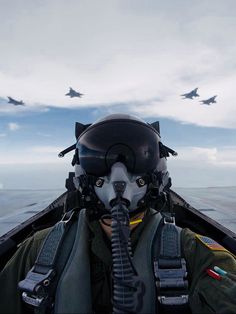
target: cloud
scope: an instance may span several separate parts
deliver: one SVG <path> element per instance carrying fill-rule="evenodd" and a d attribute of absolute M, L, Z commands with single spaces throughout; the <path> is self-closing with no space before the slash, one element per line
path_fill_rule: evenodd
<path fill-rule="evenodd" d="M 16 123 L 12 122 L 10 122 L 9 124 L 8 122 L 8 127 L 10 131 L 15 131 L 19 129 L 20 129 L 20 125 Z"/>
<path fill-rule="evenodd" d="M 217 148 L 194 147 L 186 147 L 184 148 L 179 148 L 178 151 L 179 156 L 182 161 L 200 161 L 211 162 L 216 160 L 217 156 Z"/>
<path fill-rule="evenodd" d="M 178 158 L 177 156 L 178 162 L 176 159 L 176 165 L 179 162 L 188 164 L 189 163 L 200 164 L 204 164 L 207 166 L 222 167 L 235 168 L 236 171 L 236 147 L 226 147 L 218 148 L 214 147 L 210 148 L 204 147 L 177 147 L 176 149 L 178 153 Z"/>
<path fill-rule="evenodd" d="M 26 148 L 15 153 L 14 148 L 10 148 L 6 151 L 0 150 L 0 165 L 16 165 L 39 164 L 49 164 L 49 163 L 61 165 L 66 161 L 69 165 L 71 163 L 72 157 L 70 153 L 63 158 L 58 158 L 58 153 L 66 147 L 48 146 L 34 146 L 32 147 Z"/>
<path fill-rule="evenodd" d="M 16 115 L 20 116 L 25 115 L 29 113 L 40 112 L 45 113 L 49 111 L 51 109 L 49 109 L 47 104 L 41 104 L 37 102 L 34 99 L 33 103 L 26 103 L 25 106 L 15 106 L 11 104 L 9 104 L 5 98 L 0 97 L 0 116 L 4 116 L 8 115 L 9 116 Z M 1 69 L 0 71 L 0 78 L 1 76 Z M 17 83 L 18 85 L 18 82 L 14 82 Z"/>
<path fill-rule="evenodd" d="M 74 171 L 70 163 L 63 163 L 59 164 L 51 163 L 40 163 L 38 164 L 25 164 L 17 165 L 14 168 L 11 164 L 7 165 L 0 165 L 1 180 L 3 184 L 4 189 L 41 189 L 63 189 L 65 186 L 65 180 L 68 176 L 68 171 Z"/>
<path fill-rule="evenodd" d="M 53 153 L 57 153 L 57 154 L 65 148 L 60 147 L 50 146 L 35 146 L 31 148 L 30 151 L 34 153 L 47 154 L 47 153 L 49 154 Z"/>
<path fill-rule="evenodd" d="M 6 133 L 0 133 L 0 139 L 2 137 L 6 137 Z"/>
<path fill-rule="evenodd" d="M 236 146 L 233 147 L 219 147 L 221 148 L 213 147 L 176 147 L 178 154 L 178 156 L 174 158 L 172 157 L 168 158 L 168 170 L 172 179 L 173 187 L 198 187 L 221 186 L 235 186 L 236 168 Z"/>
<path fill-rule="evenodd" d="M 232 41 L 236 28 L 236 22 L 232 13 L 236 5 L 232 0 L 230 6 L 218 0 L 214 1 L 214 8 L 204 1 L 199 1 L 191 6 L 185 1 L 171 5 L 153 1 L 146 5 L 142 1 L 127 3 L 127 1 L 116 1 L 104 4 L 99 1 L 84 1 L 80 2 L 60 0 L 46 3 L 25 1 L 24 9 L 17 5 L 13 9 L 10 5 L 4 4 L 0 32 L 2 40 L 0 46 L 3 61 L 0 65 L 0 95 L 14 94 L 16 98 L 23 99 L 27 105 L 23 109 L 0 105 L 0 114 L 24 113 L 28 110 L 39 110 L 38 104 L 65 108 L 114 106 L 118 103 L 129 106 L 130 110 L 148 116 L 160 116 L 198 125 L 236 128 L 236 109 L 234 105 L 234 83 L 236 79 L 235 64 L 236 42 Z M 198 86 L 201 97 L 206 98 L 218 94 L 217 103 L 209 107 L 200 106 L 198 101 L 182 100 L 179 95 Z M 82 99 L 71 99 L 65 96 L 69 85 L 85 94 Z M 60 45 L 62 37 L 64 45 Z"/>

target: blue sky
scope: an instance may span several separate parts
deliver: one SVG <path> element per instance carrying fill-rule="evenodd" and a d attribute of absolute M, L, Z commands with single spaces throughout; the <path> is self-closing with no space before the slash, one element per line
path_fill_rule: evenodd
<path fill-rule="evenodd" d="M 231 186 L 236 184 L 236 108 L 234 102 L 236 75 L 236 41 L 235 37 L 236 23 L 233 12 L 236 7 L 235 1 L 203 0 L 192 2 L 190 7 L 189 1 L 117 1 L 78 1 L 30 1 L 23 1 L 5 1 L 1 2 L 0 57 L 0 189 L 34 188 L 38 189 L 63 188 L 68 171 L 74 171 L 70 164 L 72 155 L 59 159 L 56 154 L 62 149 L 74 143 L 74 122 L 90 123 L 107 114 L 115 112 L 130 113 L 138 116 L 149 122 L 160 120 L 163 142 L 179 152 L 176 158 L 169 158 L 168 163 L 174 186 L 195 187 L 200 186 Z M 179 95 L 191 90 L 199 86 L 199 98 L 192 100 L 183 100 Z M 65 97 L 70 85 L 85 95 L 80 99 Z M 210 106 L 200 105 L 199 100 L 207 98 L 217 94 L 217 103 Z M 7 103 L 7 96 L 11 96 L 19 100 L 23 99 L 26 105 L 16 107 Z"/>

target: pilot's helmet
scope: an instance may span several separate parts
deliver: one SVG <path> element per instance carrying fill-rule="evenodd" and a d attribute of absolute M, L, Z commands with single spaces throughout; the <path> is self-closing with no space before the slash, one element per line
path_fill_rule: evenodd
<path fill-rule="evenodd" d="M 166 160 L 161 151 L 161 139 L 157 127 L 147 123 L 138 117 L 125 114 L 112 114 L 100 119 L 85 129 L 78 137 L 76 146 L 77 162 L 75 166 L 75 173 L 77 188 L 81 186 L 81 176 L 88 176 L 90 184 L 99 200 L 103 203 L 106 209 L 111 209 L 112 205 L 112 201 L 117 197 L 114 188 L 114 182 L 125 182 L 126 187 L 122 197 L 127 200 L 128 207 L 131 212 L 136 210 L 144 201 L 150 185 L 155 185 L 163 190 L 170 182 L 167 171 Z M 154 182 L 151 181 L 155 178 Z"/>

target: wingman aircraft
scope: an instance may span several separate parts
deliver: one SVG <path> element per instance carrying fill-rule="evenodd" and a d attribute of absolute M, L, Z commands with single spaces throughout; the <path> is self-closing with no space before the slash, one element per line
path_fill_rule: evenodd
<path fill-rule="evenodd" d="M 8 96 L 8 101 L 9 99 L 8 103 L 10 103 L 16 106 L 19 105 L 23 105 L 24 106 L 25 105 L 23 101 L 21 100 L 22 101 L 18 101 L 14 99 L 13 98 Z"/>
<path fill-rule="evenodd" d="M 79 92 L 76 91 L 70 87 L 70 89 L 68 93 L 64 95 L 69 96 L 72 98 L 75 97 L 80 97 L 78 98 L 82 97 L 83 94 Z"/>
<path fill-rule="evenodd" d="M 212 103 L 216 103 L 215 98 L 218 96 L 216 95 L 210 98 L 205 100 L 204 100 L 199 101 L 203 103 L 202 104 L 210 105 Z"/>
<path fill-rule="evenodd" d="M 197 92 L 198 88 L 195 88 L 195 89 L 187 93 L 180 95 L 184 97 L 183 99 L 188 99 L 186 98 L 190 99 L 193 99 L 193 97 L 199 97 L 199 93 L 198 95 Z"/>

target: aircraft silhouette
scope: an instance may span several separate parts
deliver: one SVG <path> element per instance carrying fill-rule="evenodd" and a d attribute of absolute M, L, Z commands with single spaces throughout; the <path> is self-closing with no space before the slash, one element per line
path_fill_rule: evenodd
<path fill-rule="evenodd" d="M 23 105 L 24 106 L 25 105 L 23 101 L 21 100 L 22 101 L 18 101 L 13 98 L 9 96 L 7 96 L 9 101 L 7 102 L 10 103 L 16 106 L 19 105 Z"/>
<path fill-rule="evenodd" d="M 82 97 L 83 94 L 79 92 L 76 91 L 70 87 L 70 89 L 68 93 L 64 95 L 69 96 L 72 98 L 75 97 L 80 97 L 78 98 Z"/>
<path fill-rule="evenodd" d="M 205 100 L 204 100 L 199 101 L 203 103 L 202 104 L 210 105 L 212 103 L 216 103 L 215 98 L 218 96 L 216 95 L 210 98 Z"/>
<path fill-rule="evenodd" d="M 186 98 L 190 99 L 193 99 L 193 97 L 199 97 L 199 93 L 198 95 L 197 92 L 198 88 L 195 88 L 195 89 L 187 93 L 180 95 L 184 97 L 183 99 L 188 99 Z"/>

